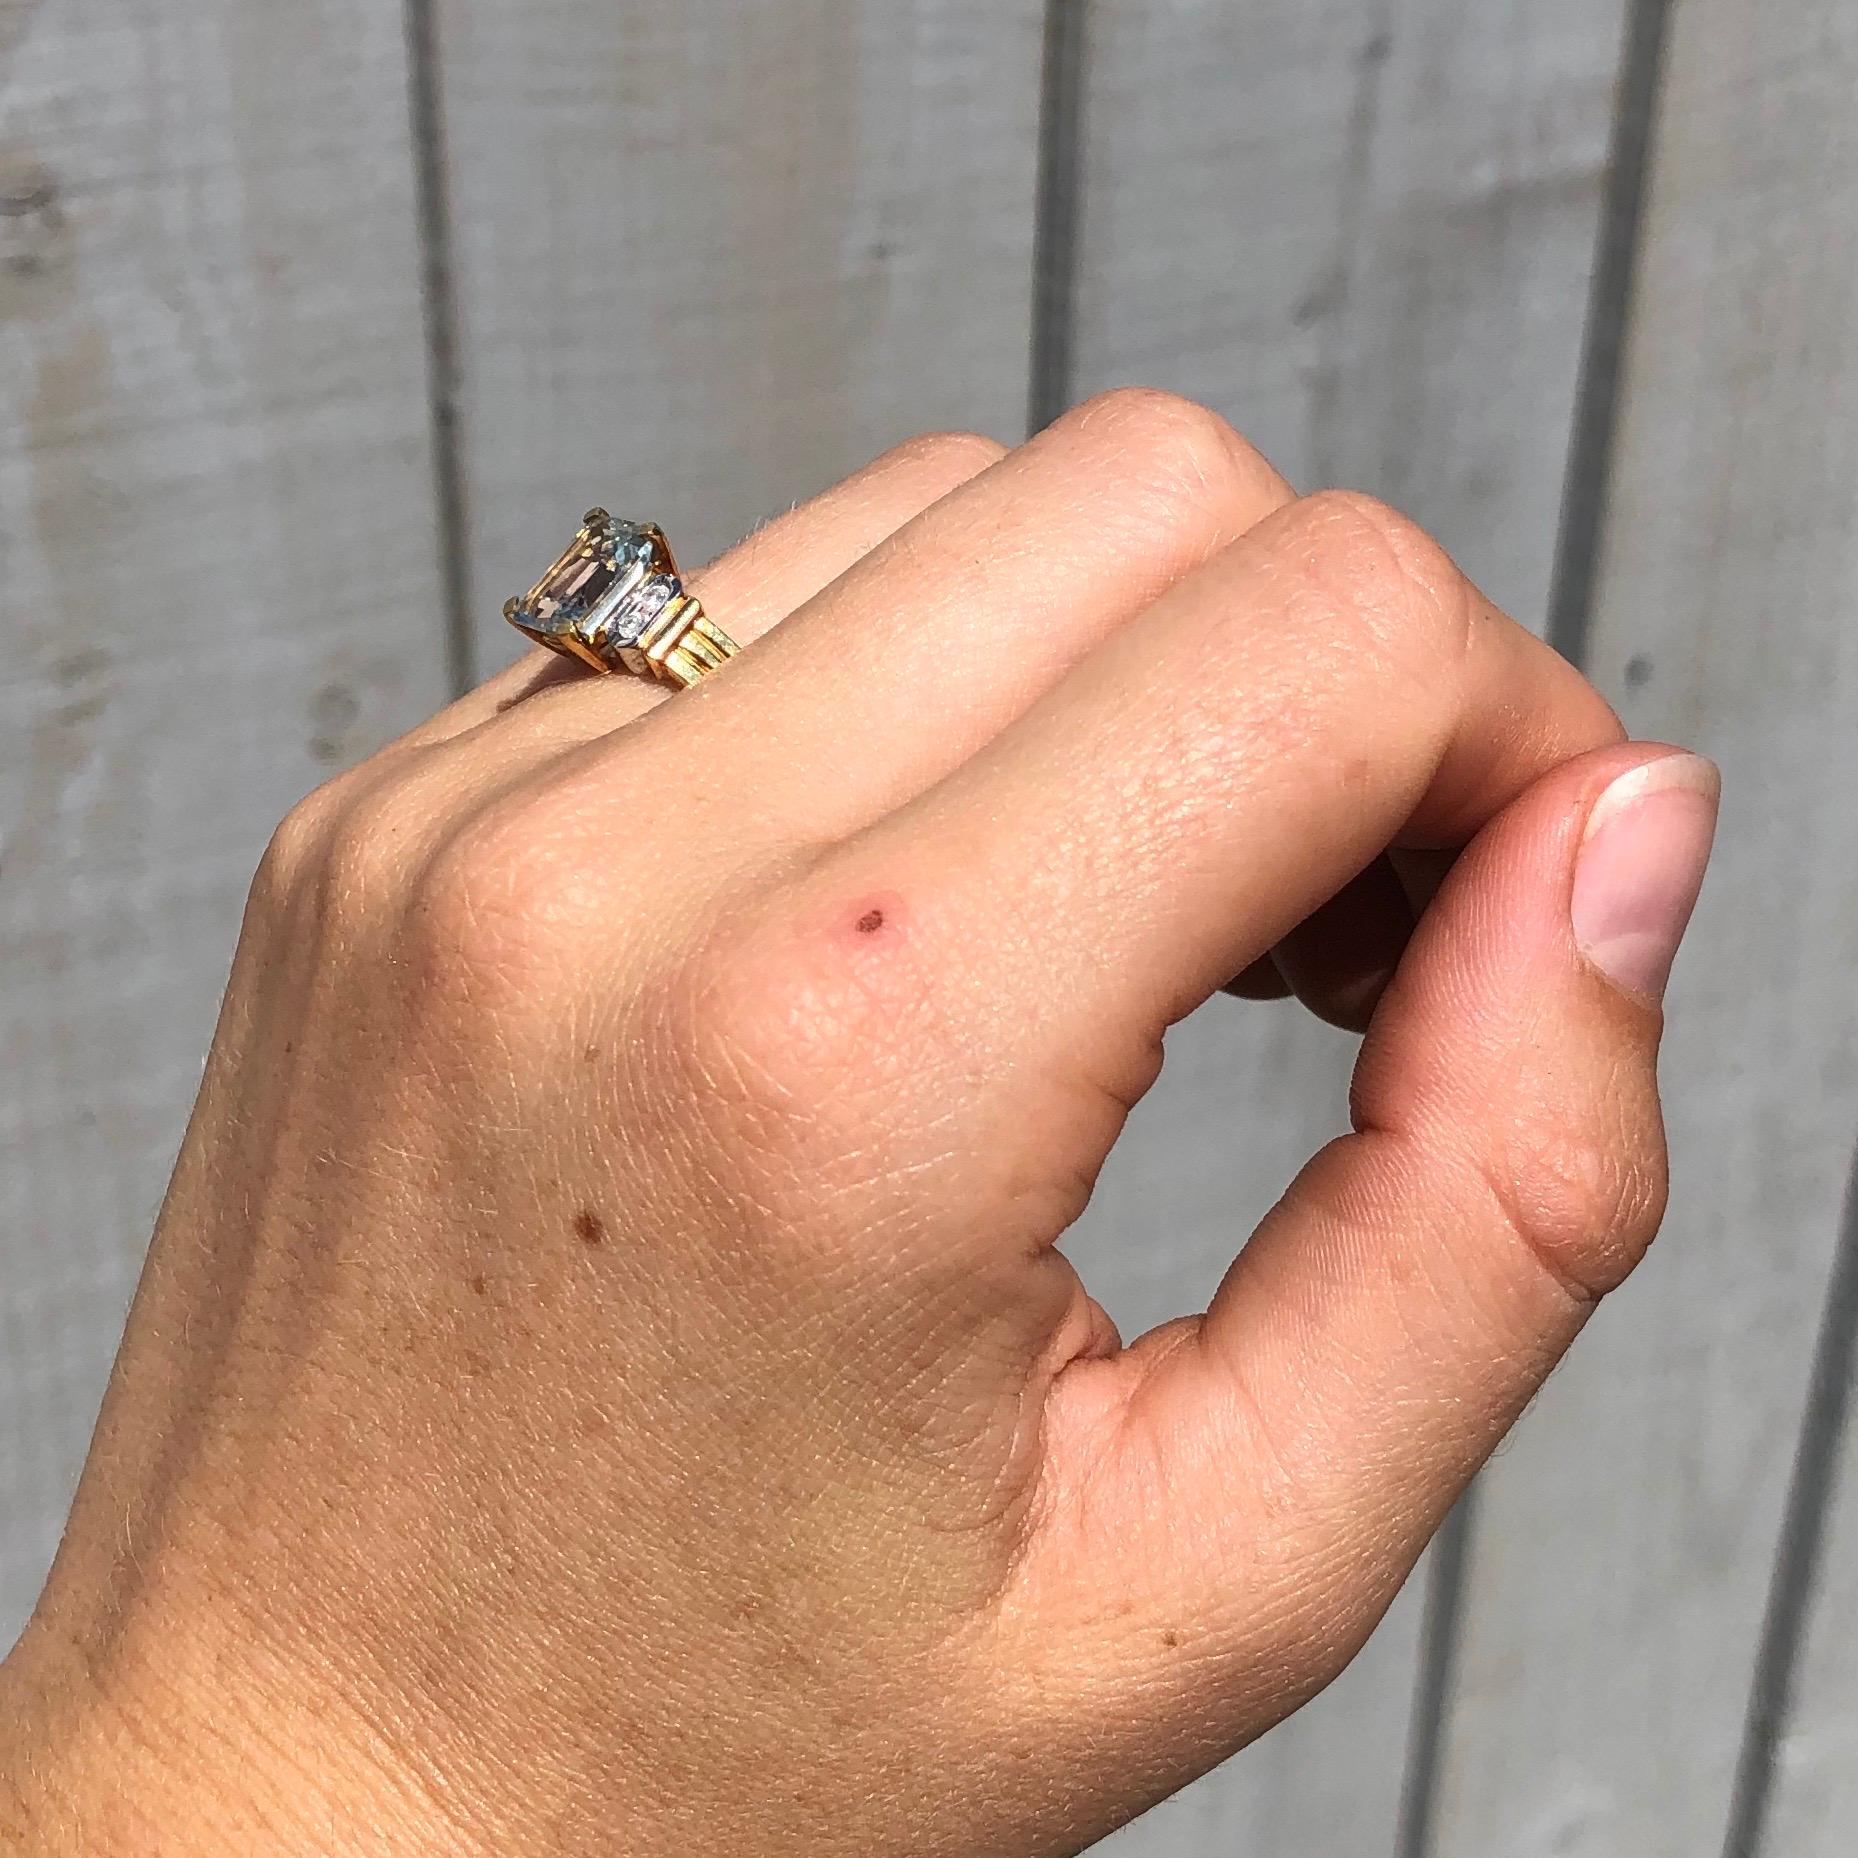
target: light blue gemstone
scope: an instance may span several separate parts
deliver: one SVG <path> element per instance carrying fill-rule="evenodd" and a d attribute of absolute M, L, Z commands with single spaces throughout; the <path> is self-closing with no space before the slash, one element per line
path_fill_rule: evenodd
<path fill-rule="evenodd" d="M 681 588 L 676 575 L 664 567 L 658 537 L 645 525 L 611 519 L 595 511 L 572 547 L 550 570 L 512 616 L 539 633 L 555 636 L 570 634 L 612 650 L 636 645 L 646 629 Z"/>

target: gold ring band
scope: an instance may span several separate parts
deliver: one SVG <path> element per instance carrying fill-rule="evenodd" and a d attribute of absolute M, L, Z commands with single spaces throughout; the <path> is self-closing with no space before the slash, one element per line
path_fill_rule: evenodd
<path fill-rule="evenodd" d="M 676 630 L 659 639 L 649 639 L 640 647 L 653 673 L 659 680 L 683 690 L 720 667 L 739 652 L 735 642 L 710 620 L 697 599 L 684 595 L 676 621 Z"/>

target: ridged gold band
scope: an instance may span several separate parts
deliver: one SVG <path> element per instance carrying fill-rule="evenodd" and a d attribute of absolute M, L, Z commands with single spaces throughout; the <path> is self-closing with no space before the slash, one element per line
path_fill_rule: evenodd
<path fill-rule="evenodd" d="M 683 595 L 672 601 L 642 639 L 638 651 L 654 677 L 678 689 L 686 689 L 737 655 L 738 647 L 707 615 L 693 596 Z"/>

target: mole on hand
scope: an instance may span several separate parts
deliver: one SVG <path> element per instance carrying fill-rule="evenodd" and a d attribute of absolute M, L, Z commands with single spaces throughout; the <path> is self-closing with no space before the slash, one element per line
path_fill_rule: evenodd
<path fill-rule="evenodd" d="M 882 930 L 886 922 L 886 917 L 882 908 L 874 908 L 869 910 L 858 919 L 856 926 L 858 933 L 862 935 L 873 935 Z"/>
<path fill-rule="evenodd" d="M 590 1209 L 579 1212 L 574 1221 L 574 1232 L 581 1243 L 590 1247 L 598 1247 L 603 1244 L 606 1236 L 604 1225 L 597 1213 Z"/>

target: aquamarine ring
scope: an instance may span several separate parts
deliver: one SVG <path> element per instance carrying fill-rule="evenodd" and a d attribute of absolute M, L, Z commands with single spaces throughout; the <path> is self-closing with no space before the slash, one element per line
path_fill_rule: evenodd
<path fill-rule="evenodd" d="M 506 603 L 506 620 L 538 643 L 603 673 L 625 672 L 683 689 L 697 682 L 736 654 L 738 646 L 707 617 L 699 601 L 688 592 L 664 532 L 655 524 L 620 521 L 598 508 L 589 511 L 575 540 L 528 594 Z"/>

